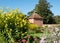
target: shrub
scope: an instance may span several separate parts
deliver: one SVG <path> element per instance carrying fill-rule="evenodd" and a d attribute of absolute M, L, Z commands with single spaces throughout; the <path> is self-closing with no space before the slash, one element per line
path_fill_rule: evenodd
<path fill-rule="evenodd" d="M 3 10 L 0 11 L 0 32 L 2 34 L 2 36 L 0 36 L 0 39 L 1 39 L 1 37 L 4 38 L 4 40 L 1 43 L 3 43 L 3 42 L 5 39 L 6 43 L 10 42 L 9 43 L 13 43 L 16 40 L 22 39 L 25 36 L 27 35 L 27 31 L 28 31 L 28 24 L 29 24 L 29 22 L 28 23 L 27 16 L 17 10 L 17 9 L 13 10 L 7 12 Z M 1 41 L 1 40 L 0 41 Z"/>

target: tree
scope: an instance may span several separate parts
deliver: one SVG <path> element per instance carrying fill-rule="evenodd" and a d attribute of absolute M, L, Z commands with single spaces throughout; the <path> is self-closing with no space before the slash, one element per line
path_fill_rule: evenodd
<path fill-rule="evenodd" d="M 57 24 L 60 24 L 60 16 L 58 15 L 56 16 L 54 16 L 54 18 Z"/>
<path fill-rule="evenodd" d="M 51 10 L 50 11 L 50 7 L 53 7 L 49 4 L 51 3 L 49 3 L 45 0 L 39 0 L 39 2 L 40 3 L 36 4 L 35 9 L 34 9 L 30 12 L 27 13 L 30 15 L 35 11 L 37 11 L 38 14 L 43 17 L 43 22 L 46 24 L 50 24 L 55 23 L 53 18 L 53 14 Z M 52 21 L 51 22 L 51 20 L 52 20 Z"/>

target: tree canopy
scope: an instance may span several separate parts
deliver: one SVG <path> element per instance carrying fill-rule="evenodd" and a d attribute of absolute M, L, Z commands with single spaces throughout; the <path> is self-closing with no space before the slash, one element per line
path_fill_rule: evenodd
<path fill-rule="evenodd" d="M 55 23 L 54 18 L 53 20 L 53 15 L 54 15 L 50 9 L 50 8 L 53 6 L 49 4 L 51 3 L 47 2 L 47 0 L 39 0 L 39 1 L 38 5 L 37 3 L 34 9 L 32 11 L 28 12 L 29 16 L 35 11 L 41 16 L 43 17 L 43 23 L 46 24 L 51 24 Z"/>

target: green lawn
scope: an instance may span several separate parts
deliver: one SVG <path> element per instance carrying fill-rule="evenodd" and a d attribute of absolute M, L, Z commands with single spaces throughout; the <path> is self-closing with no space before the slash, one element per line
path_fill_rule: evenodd
<path fill-rule="evenodd" d="M 33 33 L 35 34 L 30 34 L 30 35 L 39 37 L 40 39 L 42 37 L 43 33 Z"/>

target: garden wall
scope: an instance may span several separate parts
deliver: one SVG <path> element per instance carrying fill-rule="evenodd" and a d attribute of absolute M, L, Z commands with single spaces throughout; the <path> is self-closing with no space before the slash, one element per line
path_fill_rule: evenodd
<path fill-rule="evenodd" d="M 47 26 L 50 27 L 60 26 L 60 24 L 43 24 L 43 27 Z"/>

